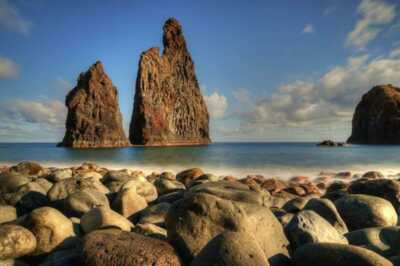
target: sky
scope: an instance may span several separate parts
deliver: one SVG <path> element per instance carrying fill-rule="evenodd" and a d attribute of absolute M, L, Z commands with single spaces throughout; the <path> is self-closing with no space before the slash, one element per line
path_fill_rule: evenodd
<path fill-rule="evenodd" d="M 101 60 L 107 73 L 119 91 L 119 99 L 126 133 L 131 118 L 138 61 L 141 53 L 151 47 L 162 47 L 162 26 L 166 19 L 173 16 L 181 22 L 186 40 L 196 68 L 196 73 L 211 116 L 210 125 L 212 139 L 216 141 L 317 141 L 328 138 L 343 141 L 350 135 L 352 116 L 356 105 L 364 93 L 376 85 L 390 83 L 400 88 L 400 2 L 396 0 L 279 0 L 274 1 L 258 0 L 251 1 L 211 0 L 194 1 L 180 0 L 156 1 L 136 0 L 85 0 L 56 1 L 48 0 L 0 0 L 0 142 L 57 142 L 63 138 L 66 113 L 64 102 L 65 96 L 75 85 L 79 73 L 85 71 L 97 60 Z"/>

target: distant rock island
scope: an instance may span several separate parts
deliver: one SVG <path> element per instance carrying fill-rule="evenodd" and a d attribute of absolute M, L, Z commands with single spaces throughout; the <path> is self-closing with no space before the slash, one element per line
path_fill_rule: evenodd
<path fill-rule="evenodd" d="M 105 72 L 101 62 L 99 60 L 91 66 L 87 72 L 80 74 L 76 87 L 69 92 L 66 98 L 66 104 L 68 111 L 66 122 L 66 131 L 63 141 L 58 145 L 67 147 L 80 148 L 117 147 L 129 146 L 130 144 L 124 133 L 122 123 L 122 116 L 119 109 L 117 89 Z"/>
<path fill-rule="evenodd" d="M 360 144 L 400 144 L 400 89 L 390 84 L 386 85 L 380 85 L 373 88 L 363 96 L 361 101 L 357 106 L 353 117 L 352 126 L 352 133 L 348 141 L 349 143 Z"/>
<path fill-rule="evenodd" d="M 331 140 L 323 140 L 323 141 L 317 144 L 317 146 L 328 147 L 347 147 L 350 145 L 344 142 L 339 142 Z"/>
<path fill-rule="evenodd" d="M 197 145 L 210 143 L 209 130 L 209 116 L 206 105 L 201 93 L 195 73 L 194 63 L 187 48 L 180 23 L 175 18 L 169 18 L 163 28 L 163 41 L 164 49 L 161 56 L 158 48 L 151 48 L 141 54 L 138 70 L 132 120 L 131 120 L 129 137 L 132 144 L 153 146 L 174 145 Z"/>

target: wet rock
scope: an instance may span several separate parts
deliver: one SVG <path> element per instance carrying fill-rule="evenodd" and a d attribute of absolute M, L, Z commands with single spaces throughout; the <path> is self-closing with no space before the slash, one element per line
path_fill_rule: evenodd
<path fill-rule="evenodd" d="M 370 172 L 366 172 L 362 177 L 362 178 L 369 179 L 380 179 L 384 178 L 384 176 L 381 172 L 375 171 L 368 171 Z"/>
<path fill-rule="evenodd" d="M 162 178 L 159 178 L 154 181 L 154 185 L 156 188 L 159 195 L 167 194 L 173 192 L 186 189 L 185 185 L 180 182 L 175 180 L 171 180 Z"/>
<path fill-rule="evenodd" d="M 91 178 L 68 178 L 70 179 L 65 179 L 55 183 L 49 191 L 47 195 L 51 201 L 56 201 L 66 199 L 70 195 L 79 191 L 86 189 L 91 189 L 96 190 L 104 194 L 109 193 L 109 190 L 102 183 L 95 179 Z"/>
<path fill-rule="evenodd" d="M 266 191 L 255 191 L 251 189 L 246 185 L 238 183 L 233 183 L 225 181 L 219 181 L 217 182 L 209 182 L 199 185 L 193 187 L 185 191 L 185 197 L 198 193 L 205 193 L 209 194 L 214 195 L 221 198 L 244 203 L 251 203 L 266 206 L 270 206 L 270 194 Z"/>
<path fill-rule="evenodd" d="M 133 188 L 129 188 L 123 189 L 120 191 L 115 199 L 112 204 L 112 208 L 123 216 L 126 217 L 130 217 L 135 214 L 139 212 L 147 207 L 147 203 L 145 198 L 136 193 L 136 189 L 134 186 Z"/>
<path fill-rule="evenodd" d="M 91 66 L 87 72 L 80 74 L 77 84 L 68 94 L 66 98 L 66 105 L 68 112 L 66 122 L 66 131 L 63 140 L 59 145 L 68 147 L 81 148 L 116 147 L 129 146 L 130 144 L 125 135 L 122 124 L 122 116 L 119 109 L 117 89 L 105 72 L 101 62 L 99 60 Z"/>
<path fill-rule="evenodd" d="M 36 256 L 37 255 L 43 254 L 51 252 L 56 249 L 61 249 L 73 245 L 75 240 L 75 235 L 73 225 L 71 221 L 60 212 L 54 208 L 46 207 L 42 207 L 37 209 L 36 209 L 30 213 L 27 220 L 24 225 L 26 227 L 35 235 L 37 242 L 37 246 L 35 252 Z"/>
<path fill-rule="evenodd" d="M 28 230 L 21 226 L 15 225 L 0 225 L 0 260 L 3 260 L 17 258 L 27 255 L 35 251 L 37 243 L 34 235 Z"/>
<path fill-rule="evenodd" d="M 228 231 L 221 234 L 212 239 L 201 251 L 189 266 L 218 265 L 241 266 L 268 266 L 270 265 L 263 251 L 253 236 L 244 232 L 230 232 Z"/>
<path fill-rule="evenodd" d="M 171 204 L 164 202 L 165 203 L 161 203 L 150 206 L 143 210 L 140 214 L 139 224 L 140 223 L 144 224 L 147 223 L 163 225 L 165 221 L 165 218 L 171 206 Z"/>
<path fill-rule="evenodd" d="M 362 229 L 350 232 L 345 235 L 348 240 L 350 244 L 363 247 L 373 251 L 385 257 L 390 257 L 400 255 L 400 252 L 398 248 L 398 245 L 400 237 L 400 227 L 396 226 L 390 227 L 377 227 Z"/>
<path fill-rule="evenodd" d="M 204 173 L 200 168 L 191 168 L 193 169 L 188 169 L 178 173 L 176 176 L 176 180 L 182 183 L 186 186 L 188 186 L 188 184 L 201 176 L 205 174 Z"/>
<path fill-rule="evenodd" d="M 383 198 L 391 202 L 395 209 L 398 210 L 400 207 L 400 182 L 396 180 L 386 179 L 375 179 L 371 180 L 362 178 L 364 179 L 357 180 L 351 183 L 348 189 L 349 193 L 356 194 L 364 194 Z"/>
<path fill-rule="evenodd" d="M 173 205 L 168 213 L 166 220 L 166 226 L 169 240 L 174 246 L 185 260 L 188 261 L 197 256 L 212 238 L 225 231 L 244 231 L 254 236 L 254 237 L 264 252 L 271 265 L 277 265 L 285 259 L 288 253 L 287 247 L 288 242 L 284 234 L 283 229 L 279 222 L 268 208 L 255 204 L 248 204 L 227 200 L 205 193 L 197 193 L 190 196 L 184 200 Z"/>
<path fill-rule="evenodd" d="M 0 174 L 0 191 L 3 193 L 11 193 L 16 192 L 19 188 L 21 186 L 31 181 L 31 179 L 24 175 L 18 173 L 12 172 L 5 172 Z"/>
<path fill-rule="evenodd" d="M 303 210 L 294 216 L 291 220 L 285 227 L 285 232 L 290 242 L 293 249 L 296 249 L 303 245 L 310 243 L 329 243 L 348 244 L 347 239 L 339 233 L 338 233 L 336 229 L 323 218 L 313 211 L 309 210 Z"/>
<path fill-rule="evenodd" d="M 395 210 L 390 202 L 382 198 L 372 196 L 357 194 L 352 194 L 341 198 L 335 202 L 336 207 L 341 217 L 342 217 L 350 231 L 371 227 L 388 226 L 393 226 L 397 224 L 398 217 Z"/>
<path fill-rule="evenodd" d="M 15 207 L 9 205 L 5 205 L 1 206 L 0 204 L 0 224 L 12 221 L 16 219 L 17 219 L 17 211 Z"/>
<path fill-rule="evenodd" d="M 72 216 L 81 217 L 85 213 L 96 207 L 103 206 L 109 207 L 108 198 L 102 193 L 96 190 L 92 189 L 83 189 L 72 194 L 68 196 L 68 197 L 65 201 L 65 206 L 64 211 L 68 216 Z"/>
<path fill-rule="evenodd" d="M 167 240 L 167 230 L 161 227 L 154 224 L 148 223 L 139 223 L 137 224 L 136 224 L 134 229 L 133 230 L 134 232 L 147 236 L 157 238 L 163 240 Z"/>
<path fill-rule="evenodd" d="M 130 231 L 134 227 L 132 223 L 123 216 L 112 210 L 107 207 L 98 207 L 92 209 L 81 217 L 81 226 L 85 233 L 88 233 L 95 230 L 109 228 L 117 228 L 123 231 Z"/>
<path fill-rule="evenodd" d="M 38 163 L 32 162 L 22 162 L 18 164 L 13 166 L 8 170 L 11 172 L 15 172 L 23 175 L 34 176 L 32 175 L 36 176 L 41 174 L 44 172 L 44 168 L 40 165 Z"/>
<path fill-rule="evenodd" d="M 182 265 L 172 246 L 166 242 L 154 238 L 146 237 L 137 233 L 116 231 L 100 230 L 91 233 L 85 236 L 83 243 L 82 261 L 84 265 L 89 266 L 125 265 L 136 266 L 178 266 Z"/>
<path fill-rule="evenodd" d="M 163 40 L 164 50 L 160 57 L 158 48 L 151 48 L 141 54 L 138 71 L 132 120 L 130 126 L 130 139 L 132 144 L 149 145 L 194 145 L 210 143 L 209 130 L 209 115 L 195 73 L 193 61 L 187 48 L 180 23 L 175 18 L 170 18 L 165 23 L 163 29 Z"/>
<path fill-rule="evenodd" d="M 329 199 L 325 199 L 313 198 L 308 201 L 304 207 L 303 210 L 311 210 L 315 212 L 325 219 L 327 221 L 342 235 L 348 232 L 348 229 L 345 223 L 338 212 L 334 204 Z"/>
<path fill-rule="evenodd" d="M 125 183 L 121 188 L 121 190 L 127 189 L 131 189 L 131 188 L 135 189 L 136 193 L 144 198 L 148 203 L 153 201 L 157 199 L 158 195 L 156 187 L 151 183 L 144 177 L 135 177 L 135 178 Z"/>
<path fill-rule="evenodd" d="M 57 169 L 51 172 L 47 177 L 50 181 L 55 182 L 57 182 L 65 179 L 72 178 L 73 176 L 73 174 L 72 169 L 68 168 L 63 168 L 65 169 Z"/>
<path fill-rule="evenodd" d="M 296 250 L 293 256 L 294 265 L 299 266 L 349 266 L 392 266 L 392 263 L 383 257 L 369 250 L 359 247 L 351 245 L 336 244 L 330 243 L 316 243 L 305 245 Z"/>

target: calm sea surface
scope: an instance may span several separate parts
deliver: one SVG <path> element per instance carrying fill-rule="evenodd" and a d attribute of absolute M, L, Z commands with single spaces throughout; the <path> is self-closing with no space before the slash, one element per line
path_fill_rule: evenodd
<path fill-rule="evenodd" d="M 70 166 L 80 164 L 85 161 L 97 163 L 102 166 L 115 169 L 122 168 L 140 169 L 148 173 L 168 170 L 176 172 L 191 167 L 201 167 L 207 172 L 222 175 L 228 175 L 245 176 L 249 174 L 261 174 L 267 177 L 273 176 L 288 177 L 295 175 L 305 175 L 316 176 L 321 171 L 349 171 L 360 173 L 370 170 L 378 170 L 388 174 L 395 174 L 400 173 L 400 146 L 360 146 L 356 145 L 344 148 L 334 148 L 318 147 L 313 143 L 215 143 L 207 146 L 191 147 L 166 147 L 152 148 L 136 147 L 113 149 L 101 149 L 81 150 L 56 147 L 54 143 L 34 143 L 30 144 L 14 143 L 0 143 L 0 164 L 9 164 L 27 160 L 36 161 L 48 166 Z"/>

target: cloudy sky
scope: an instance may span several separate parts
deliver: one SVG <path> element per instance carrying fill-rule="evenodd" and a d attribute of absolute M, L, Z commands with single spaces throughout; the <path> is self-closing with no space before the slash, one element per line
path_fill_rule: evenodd
<path fill-rule="evenodd" d="M 326 138 L 344 140 L 350 135 L 352 114 L 360 97 L 374 85 L 390 83 L 400 87 L 400 3 L 396 0 L 291 0 L 269 1 L 262 0 L 233 2 L 229 0 L 177 1 L 152 1 L 140 0 L 102 1 L 0 0 L 0 142 L 54 142 L 62 139 L 65 117 L 64 96 L 75 85 L 77 76 L 98 59 L 102 61 L 109 75 L 119 90 L 121 107 L 126 130 L 131 116 L 138 59 L 141 52 L 152 46 L 161 46 L 162 26 L 165 20 L 172 16 L 180 20 L 196 67 L 196 71 L 211 115 L 211 133 L 214 141 L 314 141 Z"/>

